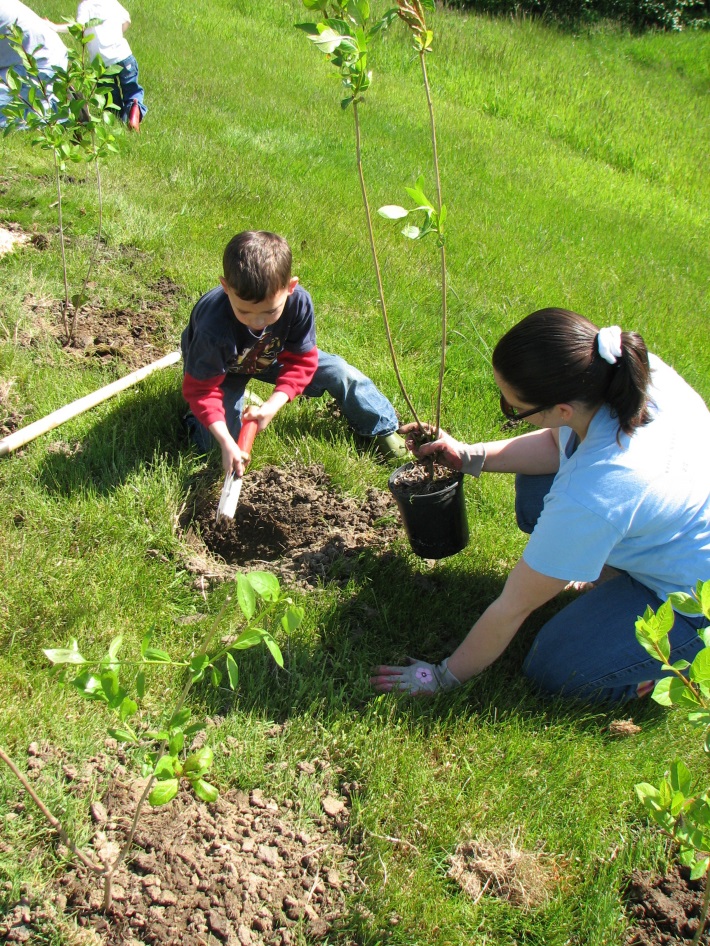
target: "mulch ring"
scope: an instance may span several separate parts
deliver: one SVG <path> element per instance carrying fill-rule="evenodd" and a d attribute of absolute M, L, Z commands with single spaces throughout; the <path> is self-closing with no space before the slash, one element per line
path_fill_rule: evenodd
<path fill-rule="evenodd" d="M 38 333 L 45 334 L 56 339 L 65 353 L 80 358 L 91 358 L 103 363 L 118 361 L 134 370 L 156 360 L 176 347 L 170 339 L 175 309 L 181 290 L 169 277 L 163 276 L 156 282 L 148 284 L 145 298 L 131 299 L 126 306 L 116 309 L 107 309 L 88 303 L 81 309 L 78 317 L 75 337 L 68 343 L 61 315 L 62 301 L 40 299 L 30 296 L 24 298 L 25 306 L 34 314 L 32 323 L 18 339 L 19 344 L 32 345 Z"/>
<path fill-rule="evenodd" d="M 33 912 L 22 903 L 1 922 L 0 938 L 7 942 L 29 942 L 35 930 L 59 925 L 71 915 L 80 930 L 93 935 L 87 942 L 113 946 L 292 946 L 304 935 L 318 939 L 325 937 L 345 914 L 345 897 L 359 882 L 353 860 L 342 842 L 348 823 L 348 809 L 342 797 L 327 794 L 322 800 L 323 815 L 305 826 L 288 802 L 283 807 L 256 790 L 248 794 L 234 789 L 207 806 L 184 789 L 168 806 L 143 809 L 129 859 L 118 870 L 113 881 L 113 903 L 108 913 L 103 913 L 103 883 L 84 868 L 73 866 L 59 879 L 54 895 L 54 909 Z M 126 785 L 113 782 L 102 803 L 91 806 L 98 829 L 93 842 L 94 853 L 112 861 L 123 842 L 143 784 Z"/>
<path fill-rule="evenodd" d="M 677 867 L 661 878 L 651 872 L 635 870 L 632 874 L 627 895 L 626 913 L 634 924 L 626 941 L 626 946 L 678 946 L 682 944 L 691 944 L 698 928 L 705 886 L 705 881 L 691 881 L 687 869 Z M 710 942 L 710 934 L 706 929 L 699 942 L 704 946 Z"/>
<path fill-rule="evenodd" d="M 210 469 L 196 486 L 180 517 L 183 536 L 190 550 L 186 567 L 204 579 L 225 579 L 233 577 L 236 570 L 266 568 L 290 584 L 312 589 L 324 580 L 346 583 L 357 567 L 359 558 L 367 551 L 374 550 L 380 555 L 401 534 L 395 507 L 389 493 L 370 488 L 364 500 L 353 498 L 337 491 L 321 465 L 311 465 L 306 467 L 279 468 L 271 466 L 248 472 L 244 478 L 240 500 L 233 520 L 222 518 L 217 524 L 215 516 L 222 485 L 221 474 L 216 481 L 214 471 Z"/>

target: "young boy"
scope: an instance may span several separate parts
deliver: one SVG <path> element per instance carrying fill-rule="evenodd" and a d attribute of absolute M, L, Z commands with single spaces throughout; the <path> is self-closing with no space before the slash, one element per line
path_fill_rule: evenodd
<path fill-rule="evenodd" d="M 113 76 L 113 103 L 119 107 L 119 118 L 133 131 L 139 131 L 141 122 L 147 111 L 143 101 L 144 91 L 138 81 L 138 64 L 124 35 L 131 23 L 129 12 L 116 0 L 79 0 L 76 21 L 85 26 L 84 34 L 89 41 L 87 47 L 90 60 L 100 57 L 105 65 L 121 65 L 121 71 Z M 54 28 L 59 32 L 66 32 L 67 26 L 54 24 Z M 85 25 L 94 20 L 102 21 L 90 27 Z"/>
<path fill-rule="evenodd" d="M 205 452 L 215 439 L 221 450 L 224 470 L 243 475 L 245 459 L 236 443 L 242 420 L 242 404 L 246 386 L 251 377 L 274 384 L 274 393 L 259 407 L 247 407 L 243 417 L 257 421 L 259 431 L 265 429 L 279 410 L 297 396 L 319 397 L 326 391 L 333 397 L 357 434 L 374 439 L 382 455 L 389 459 L 408 456 L 404 442 L 397 432 L 399 424 L 394 408 L 369 379 L 339 357 L 317 349 L 312 299 L 291 274 L 292 254 L 286 239 L 267 231 L 245 231 L 234 236 L 224 251 L 221 285 L 202 296 L 195 306 L 181 340 L 184 368 L 183 393 L 194 416 L 189 418 L 193 440 Z"/>

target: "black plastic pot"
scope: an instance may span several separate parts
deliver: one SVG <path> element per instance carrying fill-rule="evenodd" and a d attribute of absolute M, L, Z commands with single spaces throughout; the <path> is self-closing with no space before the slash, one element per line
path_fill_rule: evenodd
<path fill-rule="evenodd" d="M 466 513 L 462 473 L 454 473 L 455 481 L 436 491 L 418 494 L 403 490 L 394 483 L 398 475 L 412 468 L 414 464 L 409 463 L 394 471 L 389 477 L 388 485 L 397 505 L 413 552 L 422 558 L 431 559 L 441 559 L 458 553 L 466 547 L 469 537 L 468 523 Z"/>

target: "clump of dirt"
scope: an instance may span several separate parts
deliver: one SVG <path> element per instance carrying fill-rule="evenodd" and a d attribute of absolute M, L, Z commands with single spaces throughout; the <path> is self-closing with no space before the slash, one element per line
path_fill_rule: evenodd
<path fill-rule="evenodd" d="M 21 426 L 26 412 L 32 411 L 32 406 L 28 405 L 25 409 L 25 413 L 21 413 L 17 408 L 16 399 L 12 390 L 14 383 L 14 379 L 8 379 L 4 380 L 0 380 L 0 437 L 6 436 L 14 432 Z"/>
<path fill-rule="evenodd" d="M 658 946 L 691 944 L 698 929 L 705 886 L 705 881 L 691 881 L 687 869 L 675 868 L 661 878 L 651 872 L 635 870 L 632 874 L 628 891 L 626 912 L 635 924 L 626 941 L 626 946 Z M 710 940 L 707 932 L 700 942 L 707 944 Z"/>
<path fill-rule="evenodd" d="M 399 534 L 395 507 L 389 494 L 371 487 L 363 501 L 337 492 L 322 466 L 312 465 L 306 467 L 279 468 L 271 466 L 246 474 L 234 520 L 215 518 L 222 483 L 199 484 L 182 514 L 181 523 L 188 541 L 197 552 L 187 564 L 193 571 L 217 577 L 231 577 L 235 568 L 268 566 L 291 584 L 314 587 L 324 580 L 346 583 L 357 566 L 359 557 L 368 550 L 384 551 Z M 196 548 L 198 541 L 231 567 L 215 568 Z"/>
<path fill-rule="evenodd" d="M 97 305 L 87 304 L 79 313 L 75 336 L 71 341 L 67 341 L 61 314 L 62 303 L 55 300 L 45 301 L 31 297 L 25 298 L 25 304 L 35 315 L 32 332 L 37 329 L 57 339 L 66 353 L 82 358 L 92 358 L 102 362 L 119 361 L 134 369 L 141 367 L 159 358 L 175 347 L 170 340 L 175 304 L 181 290 L 169 277 L 165 276 L 146 287 L 149 291 L 146 298 L 138 300 L 132 305 L 116 309 L 103 309 Z M 20 342 L 32 345 L 35 334 L 30 334 Z M 158 298 L 150 298 L 153 293 Z"/>
<path fill-rule="evenodd" d="M 469 841 L 459 845 L 454 855 L 449 856 L 450 868 L 447 874 L 476 902 L 486 893 L 524 909 L 531 909 L 547 901 L 554 878 L 554 870 L 549 857 L 520 849 L 512 841 L 502 846 L 484 841 Z"/>
<path fill-rule="evenodd" d="M 228 792 L 207 806 L 184 790 L 167 806 L 143 811 L 131 855 L 114 876 L 112 908 L 103 914 L 103 883 L 81 867 L 72 867 L 59 881 L 54 901 L 57 914 L 72 913 L 81 929 L 95 933 L 95 942 L 111 946 L 154 946 L 289 946 L 297 941 L 297 930 L 317 939 L 326 936 L 345 912 L 345 898 L 357 881 L 353 857 L 345 850 L 342 835 L 348 824 L 348 811 L 342 799 L 331 797 L 339 805 L 323 805 L 324 814 L 305 829 L 291 808 L 281 806 L 255 789 L 248 795 L 239 791 Z M 114 782 L 102 802 L 91 807 L 98 829 L 93 842 L 94 852 L 111 860 L 120 849 L 143 784 L 137 783 L 131 788 Z M 32 917 L 22 905 L 10 916 L 20 922 L 3 931 L 8 942 L 17 942 L 12 931 L 20 926 L 31 933 Z"/>
<path fill-rule="evenodd" d="M 434 463 L 432 468 L 430 464 L 422 462 L 410 462 L 398 470 L 392 479 L 392 485 L 395 489 L 398 496 L 405 498 L 412 495 L 425 495 L 443 490 L 448 486 L 452 486 L 461 479 L 461 475 L 438 463 Z"/>

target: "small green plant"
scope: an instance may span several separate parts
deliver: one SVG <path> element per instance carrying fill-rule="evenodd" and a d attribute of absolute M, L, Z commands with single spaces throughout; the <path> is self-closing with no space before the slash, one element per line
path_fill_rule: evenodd
<path fill-rule="evenodd" d="M 147 783 L 137 805 L 129 832 L 121 850 L 111 864 L 98 864 L 72 844 L 56 818 L 48 811 L 25 778 L 5 752 L 0 749 L 0 759 L 10 767 L 64 841 L 86 866 L 104 878 L 104 909 L 111 906 L 113 877 L 130 850 L 143 806 L 146 801 L 153 806 L 165 805 L 175 797 L 183 779 L 204 802 L 214 802 L 219 792 L 207 779 L 213 760 L 212 750 L 206 746 L 192 752 L 187 749 L 188 741 L 206 727 L 203 721 L 193 720 L 186 699 L 193 685 L 205 679 L 217 688 L 225 681 L 233 691 L 238 685 L 237 652 L 264 643 L 278 665 L 283 668 L 283 657 L 273 633 L 278 627 L 288 635 L 302 623 L 303 611 L 281 593 L 278 579 L 270 573 L 256 571 L 236 576 L 236 609 L 232 608 L 233 596 L 228 595 L 198 647 L 193 651 L 176 659 L 164 650 L 153 646 L 150 631 L 142 639 L 139 660 L 120 659 L 122 636 L 112 639 L 105 656 L 95 659 L 86 658 L 81 652 L 77 641 L 72 639 L 66 647 L 44 650 L 62 681 L 75 689 L 83 698 L 103 705 L 113 718 L 107 733 L 117 740 L 133 747 L 142 759 L 142 774 L 147 777 Z M 174 667 L 186 674 L 186 680 L 175 704 L 161 708 L 157 721 L 142 707 L 146 689 L 146 672 L 155 667 Z M 238 630 L 216 639 L 226 617 Z"/>
<path fill-rule="evenodd" d="M 659 704 L 686 710 L 691 724 L 701 730 L 705 752 L 710 752 L 710 626 L 698 630 L 703 646 L 692 662 L 679 660 L 672 663 L 669 635 L 674 623 L 674 609 L 689 615 L 702 615 L 710 622 L 710 581 L 697 583 L 694 595 L 675 593 L 654 612 L 650 607 L 636 623 L 636 637 L 649 654 L 659 661 L 668 674 L 658 681 L 652 695 Z M 689 868 L 691 879 L 706 878 L 704 897 L 699 926 L 692 942 L 697 945 L 705 927 L 710 905 L 710 886 L 707 877 L 710 866 L 710 787 L 698 782 L 682 759 L 675 759 L 657 787 L 646 782 L 635 785 L 638 797 L 651 817 L 677 846 L 680 863 Z"/>
<path fill-rule="evenodd" d="M 442 311 L 441 352 L 434 432 L 439 433 L 447 340 L 447 277 L 444 226 L 446 218 L 446 209 L 442 202 L 434 112 L 426 66 L 426 57 L 432 50 L 433 32 L 426 24 L 424 11 L 435 9 L 434 0 L 398 0 L 397 6 L 374 19 L 368 0 L 303 0 L 304 6 L 321 14 L 321 19 L 315 22 L 297 24 L 338 70 L 346 95 L 341 101 L 342 109 L 353 108 L 357 168 L 366 218 L 366 223 L 389 350 L 397 381 L 405 401 L 423 436 L 424 429 L 402 379 L 392 338 L 362 162 L 359 106 L 371 84 L 372 76 L 368 59 L 373 41 L 398 17 L 405 22 L 412 34 L 421 66 L 430 122 L 431 143 L 436 187 L 436 203 L 429 200 L 424 192 L 425 180 L 421 175 L 413 187 L 404 188 L 417 205 L 411 212 L 397 205 L 387 205 L 378 210 L 382 216 L 391 219 L 400 219 L 412 213 L 423 212 L 422 226 L 410 224 L 401 232 L 411 239 L 420 239 L 435 232 L 440 253 Z"/>
<path fill-rule="evenodd" d="M 12 99 L 2 110 L 7 122 L 4 135 L 19 131 L 30 132 L 32 144 L 50 152 L 53 158 L 64 289 L 62 320 L 67 343 L 73 340 L 80 311 L 88 299 L 87 292 L 101 241 L 103 206 L 100 161 L 116 150 L 113 113 L 116 109 L 107 80 L 121 67 L 104 65 L 99 58 L 89 62 L 86 46 L 88 42 L 83 26 L 72 20 L 67 22 L 68 31 L 76 42 L 78 48 L 68 48 L 67 68 L 56 68 L 50 79 L 43 73 L 36 57 L 22 47 L 23 33 L 15 24 L 7 39 L 21 58 L 26 75 L 21 75 L 13 68 L 8 69 L 4 84 Z M 96 171 L 98 220 L 96 239 L 80 289 L 75 294 L 70 294 L 66 244 L 66 227 L 63 215 L 62 179 L 69 163 L 93 163 Z"/>

